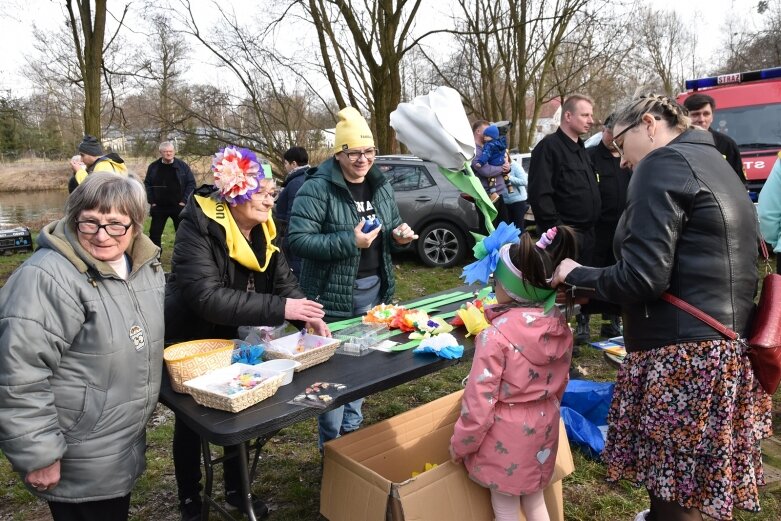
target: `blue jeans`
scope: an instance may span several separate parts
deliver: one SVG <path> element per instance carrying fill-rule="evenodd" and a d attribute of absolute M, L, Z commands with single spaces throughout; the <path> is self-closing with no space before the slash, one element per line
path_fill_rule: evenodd
<path fill-rule="evenodd" d="M 318 444 L 321 451 L 325 442 L 337 438 L 339 435 L 353 431 L 359 428 L 363 419 L 361 409 L 364 399 L 362 398 L 322 414 L 318 416 L 319 432 Z M 353 294 L 353 316 L 362 315 L 379 303 L 379 293 L 381 285 L 381 278 L 377 275 L 355 280 Z M 349 386 L 349 382 L 338 382 L 345 383 Z"/>

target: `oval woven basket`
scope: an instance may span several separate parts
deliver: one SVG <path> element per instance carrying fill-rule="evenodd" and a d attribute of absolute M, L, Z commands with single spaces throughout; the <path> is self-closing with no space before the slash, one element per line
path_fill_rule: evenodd
<path fill-rule="evenodd" d="M 195 378 L 215 369 L 230 366 L 234 344 L 233 340 L 217 339 L 204 339 L 174 344 L 164 349 L 163 357 L 170 376 L 171 384 L 174 391 L 181 393 L 189 393 L 183 385 L 184 382 Z"/>

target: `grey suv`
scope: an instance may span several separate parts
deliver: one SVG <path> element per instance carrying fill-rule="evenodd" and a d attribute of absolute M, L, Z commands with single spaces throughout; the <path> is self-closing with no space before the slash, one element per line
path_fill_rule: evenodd
<path fill-rule="evenodd" d="M 420 237 L 413 244 L 420 258 L 426 265 L 436 267 L 450 267 L 462 261 L 474 242 L 469 231 L 479 231 L 480 223 L 477 209 L 469 197 L 464 195 L 442 175 L 435 164 L 412 156 L 377 156 L 375 163 L 385 175 L 395 191 L 395 198 L 402 218 Z"/>

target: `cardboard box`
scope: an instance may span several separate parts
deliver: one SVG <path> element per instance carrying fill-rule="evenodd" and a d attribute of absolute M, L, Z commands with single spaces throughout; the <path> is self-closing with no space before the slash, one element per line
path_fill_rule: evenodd
<path fill-rule="evenodd" d="M 448 448 L 454 425 L 460 413 L 461 391 L 450 395 L 332 441 L 325 445 L 320 513 L 331 521 L 494 521 L 489 491 L 469 479 L 464 466 L 450 462 Z M 564 521 L 561 479 L 575 470 L 565 431 L 562 423 L 560 427 L 560 442 L 552 484 L 544 490 L 551 521 Z M 437 467 L 423 473 L 425 463 L 438 463 Z M 422 472 L 414 478 L 410 477 L 413 471 Z"/>

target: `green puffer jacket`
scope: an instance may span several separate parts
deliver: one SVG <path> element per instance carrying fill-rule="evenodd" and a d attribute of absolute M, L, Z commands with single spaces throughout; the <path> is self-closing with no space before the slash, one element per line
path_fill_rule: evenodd
<path fill-rule="evenodd" d="M 162 371 L 164 274 L 158 258 L 159 249 L 142 233 L 133 239 L 127 251 L 133 266 L 126 280 L 120 279 L 108 264 L 96 260 L 80 246 L 75 231 L 62 220 L 46 226 L 38 237 L 38 250 L 17 269 L 0 292 L 0 448 L 21 476 L 61 460 L 59 485 L 45 492 L 30 491 L 49 501 L 64 502 L 98 501 L 128 495 L 145 467 L 146 425 L 157 403 Z"/>
<path fill-rule="evenodd" d="M 354 230 L 360 219 L 354 202 L 338 163 L 334 158 L 330 158 L 308 173 L 306 180 L 297 194 L 292 208 L 289 222 L 288 237 L 292 252 L 303 260 L 299 284 L 308 297 L 323 304 L 328 318 L 352 317 L 353 284 L 357 276 L 361 252 L 355 242 Z M 394 192 L 379 169 L 373 165 L 364 180 L 371 185 L 373 192 L 372 204 L 378 217 L 382 223 L 382 231 L 377 240 L 382 240 L 381 288 L 380 294 L 382 303 L 389 303 L 394 294 L 395 284 L 391 251 L 399 248 L 392 239 L 392 230 L 402 223 L 394 197 Z"/>

